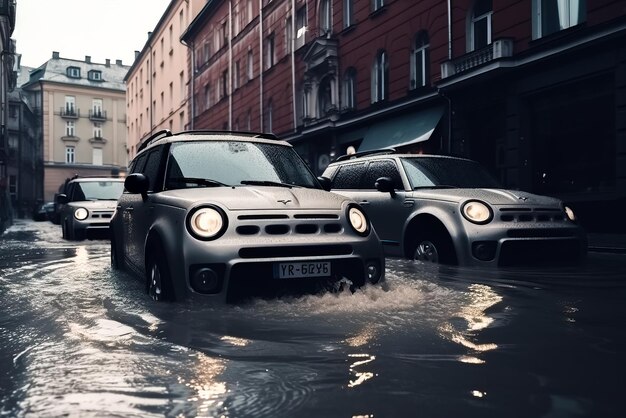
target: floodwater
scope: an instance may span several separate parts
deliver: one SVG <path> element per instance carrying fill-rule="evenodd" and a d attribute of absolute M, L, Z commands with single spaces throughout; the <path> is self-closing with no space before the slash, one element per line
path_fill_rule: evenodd
<path fill-rule="evenodd" d="M 592 254 L 586 263 L 577 267 L 494 271 L 418 265 L 402 260 L 388 260 L 386 287 L 372 286 L 357 291 L 254 302 L 236 306 L 205 306 L 187 303 L 157 304 L 148 298 L 137 278 L 110 270 L 108 241 L 67 242 L 61 239 L 60 228 L 48 222 L 18 221 L 0 240 L 0 416 L 19 417 L 414 417 L 625 417 L 623 398 L 626 390 L 626 260 L 624 255 Z"/>

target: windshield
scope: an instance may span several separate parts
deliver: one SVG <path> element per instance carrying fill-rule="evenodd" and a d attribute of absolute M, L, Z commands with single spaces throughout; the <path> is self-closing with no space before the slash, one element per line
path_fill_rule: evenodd
<path fill-rule="evenodd" d="M 293 148 L 281 145 L 261 143 L 226 141 L 177 142 L 171 146 L 165 182 L 166 189 L 173 189 L 189 187 L 207 187 L 253 185 L 269 186 L 274 185 L 299 186 L 313 188 L 320 188 L 317 180 Z"/>
<path fill-rule="evenodd" d="M 118 200 L 124 189 L 124 183 L 120 181 L 93 181 L 89 182 L 78 182 L 73 192 L 72 201 L 99 200 Z"/>
<path fill-rule="evenodd" d="M 415 158 L 403 158 L 402 162 L 410 182 L 413 189 L 427 187 L 425 188 L 444 187 L 467 188 L 501 188 L 501 186 L 481 165 L 474 161 L 448 158 L 439 158 L 417 157 Z"/>

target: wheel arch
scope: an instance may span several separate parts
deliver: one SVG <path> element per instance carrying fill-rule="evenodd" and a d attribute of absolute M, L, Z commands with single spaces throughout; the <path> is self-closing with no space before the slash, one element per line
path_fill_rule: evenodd
<path fill-rule="evenodd" d="M 403 241 L 403 253 L 406 258 L 413 258 L 412 252 L 415 245 L 420 234 L 424 232 L 429 233 L 433 233 L 443 238 L 448 243 L 453 254 L 450 255 L 456 263 L 459 258 L 459 248 L 453 237 L 455 233 L 455 223 L 451 220 L 444 216 L 443 220 L 438 216 L 432 213 L 427 212 L 423 212 L 417 214 L 408 221 L 405 230 Z"/>

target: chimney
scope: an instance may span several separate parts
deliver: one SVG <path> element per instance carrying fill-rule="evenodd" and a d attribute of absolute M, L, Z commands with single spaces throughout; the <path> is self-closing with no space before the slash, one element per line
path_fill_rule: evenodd
<path fill-rule="evenodd" d="M 116 61 L 116 65 L 122 66 L 122 60 L 118 59 Z"/>
<path fill-rule="evenodd" d="M 110 67 L 110 59 L 107 58 L 105 61 L 105 65 L 106 67 Z"/>
<path fill-rule="evenodd" d="M 91 56 L 86 55 L 85 58 L 85 62 L 87 63 L 91 63 Z"/>
<path fill-rule="evenodd" d="M 53 51 L 52 55 L 52 59 L 58 59 L 60 58 L 59 53 L 60 52 L 54 51 Z"/>
<path fill-rule="evenodd" d="M 134 51 L 135 55 L 135 59 L 137 59 L 139 57 L 140 53 L 140 51 L 136 50 Z"/>

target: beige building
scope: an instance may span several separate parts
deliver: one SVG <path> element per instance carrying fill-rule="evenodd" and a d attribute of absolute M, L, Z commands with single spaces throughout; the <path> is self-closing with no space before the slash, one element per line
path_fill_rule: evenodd
<path fill-rule="evenodd" d="M 185 130 L 189 123 L 188 89 L 189 77 L 188 50 L 180 41 L 180 36 L 206 3 L 206 0 L 172 0 L 141 51 L 136 51 L 136 58 L 125 78 L 127 89 L 126 101 L 128 150 L 130 159 L 135 155 L 137 147 L 143 139 L 154 133 L 164 129 L 175 131 Z"/>
<path fill-rule="evenodd" d="M 61 58 L 58 52 L 53 52 L 52 58 L 40 67 L 31 71 L 29 80 L 23 87 L 34 99 L 35 112 L 40 118 L 43 143 L 44 179 L 43 199 L 52 200 L 59 187 L 67 178 L 77 174 L 83 176 L 115 176 L 123 174 L 127 166 L 126 135 L 125 86 L 123 81 L 129 67 L 122 64 L 121 59 L 112 64 L 108 58 L 104 64 L 91 62 L 91 58 L 87 55 L 84 61 Z"/>

